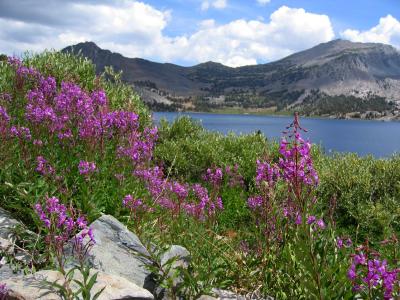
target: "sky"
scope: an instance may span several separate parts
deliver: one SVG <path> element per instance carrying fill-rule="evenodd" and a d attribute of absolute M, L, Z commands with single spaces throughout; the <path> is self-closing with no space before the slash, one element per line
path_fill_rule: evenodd
<path fill-rule="evenodd" d="M 392 45 L 400 50 L 400 0 L 192 0 L 0 0 L 0 52 L 9 55 L 20 55 L 25 51 L 39 52 L 48 49 L 58 50 L 70 45 L 86 41 L 93 41 L 101 48 L 120 53 L 128 57 L 138 57 L 160 62 L 169 62 L 187 66 L 209 61 L 219 62 L 232 67 L 270 62 L 321 43 L 340 38 L 358 42 L 378 42 Z"/>

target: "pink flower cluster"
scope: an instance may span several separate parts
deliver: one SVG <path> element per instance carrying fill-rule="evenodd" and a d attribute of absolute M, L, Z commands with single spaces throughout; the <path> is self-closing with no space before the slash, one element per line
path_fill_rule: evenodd
<path fill-rule="evenodd" d="M 83 175 L 88 175 L 95 172 L 96 170 L 96 165 L 94 162 L 90 162 L 81 160 L 79 163 L 78 168 L 80 174 Z"/>
<path fill-rule="evenodd" d="M 337 237 L 336 240 L 336 244 L 338 249 L 347 248 L 352 246 L 352 240 L 349 238 L 345 238 Z"/>
<path fill-rule="evenodd" d="M 10 116 L 8 115 L 5 107 L 0 106 L 0 136 L 5 137 L 7 132 L 8 132 L 8 128 L 10 120 Z"/>
<path fill-rule="evenodd" d="M 0 283 L 0 300 L 4 300 L 7 299 L 7 298 L 9 291 L 5 283 Z"/>
<path fill-rule="evenodd" d="M 370 259 L 367 254 L 360 249 L 360 250 L 357 254 L 353 256 L 352 263 L 347 273 L 348 277 L 353 283 L 353 290 L 358 292 L 363 291 L 369 294 L 373 291 L 383 290 L 383 298 L 388 300 L 400 295 L 400 280 L 399 276 L 400 272 L 400 268 L 391 269 L 386 260 L 380 260 L 378 253 L 373 254 Z"/>
<path fill-rule="evenodd" d="M 307 217 L 307 224 L 311 226 L 314 231 L 319 230 L 317 229 L 324 230 L 326 227 L 325 223 L 322 218 L 318 219 L 315 216 L 311 215 Z"/>
<path fill-rule="evenodd" d="M 21 127 L 12 126 L 10 129 L 10 133 L 12 137 L 15 137 L 21 139 L 19 140 L 27 141 L 31 140 L 32 136 L 29 128 L 20 126 Z"/>
<path fill-rule="evenodd" d="M 139 198 L 140 199 L 136 199 L 131 195 L 129 194 L 124 197 L 122 202 L 123 206 L 127 208 L 132 211 L 145 210 L 143 211 L 150 210 L 151 210 L 147 205 L 143 203 L 143 201 Z"/>
<path fill-rule="evenodd" d="M 282 176 L 288 183 L 294 180 L 303 182 L 308 185 L 317 185 L 319 180 L 317 173 L 314 168 L 312 160 L 310 155 L 311 145 L 309 142 L 305 142 L 301 137 L 299 132 L 294 133 L 294 141 L 291 143 L 287 142 L 285 138 L 282 139 L 280 147 L 280 152 L 283 157 L 279 159 L 279 163 L 281 170 Z"/>
<path fill-rule="evenodd" d="M 38 156 L 37 159 L 37 166 L 35 170 L 42 175 L 45 176 L 49 175 L 53 175 L 55 172 L 54 168 L 53 168 L 43 156 Z"/>
<path fill-rule="evenodd" d="M 165 178 L 163 171 L 160 167 L 155 167 L 148 169 L 139 169 L 134 172 L 134 175 L 144 181 L 149 192 L 155 204 L 164 209 L 170 210 L 173 214 L 173 216 L 177 216 L 182 211 L 189 215 L 190 215 L 202 220 L 215 215 L 216 212 L 223 209 L 223 205 L 221 197 L 216 194 L 211 198 L 207 189 L 207 188 L 198 183 L 193 185 L 185 184 Z M 212 171 L 209 169 L 204 177 L 210 180 L 215 185 L 220 185 L 222 182 L 222 171 Z"/>
<path fill-rule="evenodd" d="M 229 178 L 229 186 L 232 187 L 242 187 L 242 189 L 245 185 L 243 176 L 239 173 L 239 168 L 238 164 L 234 164 L 233 168 L 230 166 L 226 166 L 225 169 L 225 173 L 228 178 Z"/>
<path fill-rule="evenodd" d="M 208 168 L 206 172 L 207 173 L 203 175 L 203 180 L 208 182 L 212 184 L 213 185 L 221 185 L 223 178 L 223 173 L 221 168 L 216 168 L 212 170 L 213 169 Z"/>
<path fill-rule="evenodd" d="M 311 203 L 307 203 L 307 199 L 311 198 L 310 189 L 318 184 L 318 175 L 314 168 L 311 156 L 311 144 L 303 140 L 300 134 L 300 130 L 305 130 L 300 127 L 297 113 L 293 123 L 288 126 L 289 132 L 286 133 L 290 142 L 284 137 L 281 142 L 279 151 L 281 155 L 277 164 L 266 161 L 257 160 L 256 175 L 255 181 L 259 194 L 248 198 L 247 204 L 250 209 L 255 210 L 259 208 L 266 209 L 273 209 L 270 202 L 275 193 L 277 183 L 281 180 L 287 184 L 288 197 L 279 204 L 285 218 L 291 220 L 294 224 L 299 225 L 303 222 L 302 216 L 305 212 L 305 208 Z M 322 219 L 316 220 L 314 216 L 310 216 L 308 220 L 308 224 L 313 226 L 313 229 L 324 229 L 325 225 Z M 309 191 L 304 195 L 304 190 Z M 267 211 L 261 214 L 267 214 Z"/>
<path fill-rule="evenodd" d="M 45 77 L 35 69 L 25 67 L 19 59 L 9 57 L 8 62 L 14 67 L 17 77 L 21 80 L 22 87 L 27 80 L 32 83 L 32 88 L 27 91 L 26 95 L 27 103 L 25 109 L 25 120 L 35 128 L 34 132 L 46 136 L 56 137 L 61 141 L 78 140 L 101 146 L 100 141 L 113 139 L 120 143 L 119 155 L 128 156 L 137 163 L 151 158 L 154 143 L 157 138 L 157 128 L 146 128 L 143 133 L 139 129 L 139 116 L 133 112 L 123 111 L 110 111 L 106 94 L 102 89 L 88 92 L 72 82 L 61 82 L 59 88 L 54 77 Z M 10 135 L 28 140 L 32 137 L 29 128 L 12 126 L 10 130 Z M 10 120 L 4 107 L 0 107 L 0 129 L 2 132 Z"/>
<path fill-rule="evenodd" d="M 94 245 L 95 241 L 92 229 L 88 227 L 87 222 L 84 216 L 77 214 L 75 210 L 66 207 L 64 204 L 60 203 L 59 199 L 55 197 L 48 197 L 44 206 L 39 203 L 35 204 L 35 210 L 46 230 L 47 234 L 46 240 L 55 251 L 62 252 L 65 244 L 74 236 L 77 243 L 82 243 L 85 237 L 89 237 L 89 243 Z M 80 231 L 79 235 L 75 236 L 79 231 Z"/>
<path fill-rule="evenodd" d="M 143 133 L 136 131 L 131 132 L 128 136 L 126 140 L 126 145 L 119 147 L 117 152 L 119 157 L 129 158 L 135 165 L 142 164 L 151 160 L 155 143 L 158 137 L 158 130 L 155 126 L 154 128 L 145 128 Z"/>
<path fill-rule="evenodd" d="M 256 183 L 259 188 L 262 188 L 262 184 L 266 184 L 268 188 L 273 188 L 280 177 L 280 168 L 275 165 L 271 165 L 270 163 L 266 162 L 262 162 L 258 159 L 256 163 L 257 164 L 256 169 Z"/>

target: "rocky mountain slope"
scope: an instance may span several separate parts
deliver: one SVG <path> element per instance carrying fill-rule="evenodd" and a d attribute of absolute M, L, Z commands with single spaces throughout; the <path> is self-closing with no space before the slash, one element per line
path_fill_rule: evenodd
<path fill-rule="evenodd" d="M 253 108 L 271 108 L 279 110 L 297 109 L 309 114 L 331 114 L 357 112 L 364 113 L 370 111 L 393 111 L 400 100 L 400 52 L 392 46 L 375 43 L 355 43 L 344 40 L 334 40 L 294 54 L 275 62 L 264 64 L 231 68 L 218 63 L 208 62 L 189 67 L 184 67 L 167 63 L 157 63 L 138 58 L 127 58 L 119 54 L 102 49 L 92 42 L 87 42 L 67 47 L 62 51 L 78 53 L 90 59 L 96 64 L 98 73 L 103 71 L 105 66 L 112 65 L 114 69 L 123 71 L 123 80 L 133 83 L 146 100 L 158 104 L 162 104 L 164 108 L 173 105 L 175 109 L 197 109 L 234 107 Z"/>

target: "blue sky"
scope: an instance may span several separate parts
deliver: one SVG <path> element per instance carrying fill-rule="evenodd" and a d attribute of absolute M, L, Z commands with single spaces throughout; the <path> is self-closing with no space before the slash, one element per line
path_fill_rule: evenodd
<path fill-rule="evenodd" d="M 167 29 L 167 34 L 182 34 L 190 31 L 194 31 L 196 22 L 202 19 L 212 18 L 217 20 L 221 23 L 227 23 L 239 18 L 250 19 L 262 18 L 266 19 L 281 6 L 287 6 L 295 8 L 303 8 L 308 11 L 320 14 L 325 14 L 329 16 L 337 33 L 350 27 L 362 30 L 366 30 L 374 26 L 378 23 L 380 17 L 390 14 L 400 20 L 400 0 L 311 0 L 271 0 L 268 4 L 262 5 L 258 4 L 257 1 L 247 0 L 235 0 L 227 1 L 227 5 L 225 9 L 210 9 L 203 11 L 201 9 L 201 1 L 197 0 L 150 0 L 146 2 L 160 9 L 172 9 L 175 17 Z"/>
<path fill-rule="evenodd" d="M 389 44 L 400 49 L 400 0 L 253 0 L 18 0 L 0 0 L 0 52 L 8 54 L 19 54 L 26 50 L 39 51 L 52 48 L 57 49 L 84 41 L 93 41 L 101 47 L 131 57 L 140 57 L 161 62 L 169 62 L 185 65 L 191 65 L 211 60 L 234 66 L 269 62 L 333 39 L 340 38 L 360 42 L 379 42 Z"/>

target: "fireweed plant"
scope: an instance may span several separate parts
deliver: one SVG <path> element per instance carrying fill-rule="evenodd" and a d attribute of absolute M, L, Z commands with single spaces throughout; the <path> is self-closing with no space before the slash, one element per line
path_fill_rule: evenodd
<path fill-rule="evenodd" d="M 48 250 L 44 252 L 49 265 L 56 266 L 66 277 L 65 294 L 72 295 L 68 283 L 73 279 L 65 266 L 65 245 L 70 243 L 84 279 L 84 291 L 92 281 L 83 262 L 94 242 L 89 223 L 103 213 L 111 214 L 123 221 L 146 243 L 166 248 L 173 244 L 184 245 L 193 254 L 190 269 L 181 272 L 183 282 L 178 294 L 191 300 L 214 287 L 226 288 L 251 296 L 272 296 L 278 299 L 395 299 L 399 296 L 398 223 L 395 201 L 400 194 L 391 180 L 397 181 L 396 160 L 373 162 L 351 156 L 343 158 L 322 158 L 302 135 L 304 131 L 296 114 L 279 144 L 267 142 L 261 135 L 226 137 L 208 132 L 184 118 L 169 126 L 162 122 L 160 130 L 150 124 L 147 111 L 129 88 L 120 82 L 120 75 L 108 70 L 107 76 L 96 76 L 94 66 L 83 59 L 57 53 L 47 53 L 25 59 L 10 58 L 0 62 L 0 184 L 1 206 L 9 210 L 42 236 Z M 360 199 L 376 196 L 376 207 Z M 369 222 L 370 210 L 383 217 Z M 394 208 L 389 217 L 386 211 L 386 202 Z M 375 228 L 385 228 L 377 233 Z"/>
<path fill-rule="evenodd" d="M 0 300 L 5 300 L 7 296 L 8 292 L 8 290 L 6 284 L 1 284 L 0 282 Z"/>

